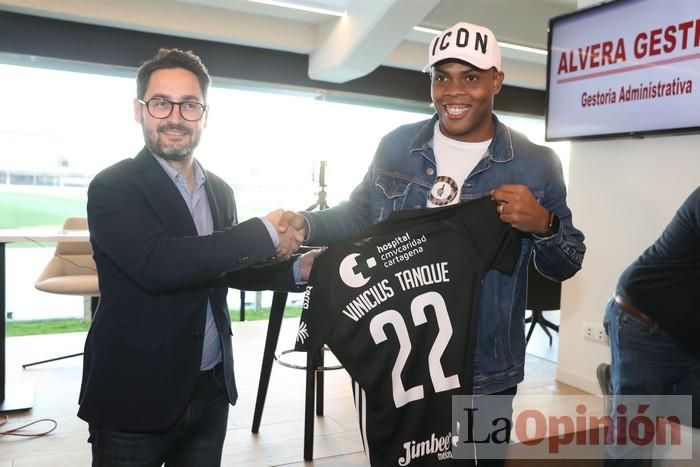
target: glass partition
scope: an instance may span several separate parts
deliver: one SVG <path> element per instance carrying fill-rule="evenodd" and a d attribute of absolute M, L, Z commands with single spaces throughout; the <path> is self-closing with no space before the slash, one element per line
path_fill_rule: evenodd
<path fill-rule="evenodd" d="M 426 104 L 424 112 L 418 112 L 416 103 L 382 108 L 381 103 L 366 106 L 367 97 L 352 104 L 352 97 L 344 98 L 345 103 L 329 102 L 323 93 L 294 89 L 263 89 L 215 79 L 208 100 L 211 107 L 206 128 L 196 155 L 205 167 L 225 179 L 235 190 L 240 220 L 262 215 L 279 207 L 298 210 L 307 208 L 317 200 L 320 161 L 328 162 L 325 179 L 328 203 L 332 206 L 345 199 L 363 176 L 381 137 L 399 125 L 427 118 L 431 110 Z M 5 89 L 0 124 L 0 227 L 61 226 L 67 216 L 85 216 L 87 184 L 98 171 L 124 158 L 133 157 L 144 144 L 140 128 L 134 121 L 133 100 L 135 96 L 134 71 L 68 63 L 45 67 L 8 63 L 0 65 L 0 81 Z M 57 296 L 34 291 L 32 284 L 53 252 L 51 245 L 13 244 L 7 251 L 7 268 L 14 272 L 7 275 L 7 309 L 12 318 L 21 320 L 84 315 L 79 298 Z M 544 143 L 544 119 L 501 114 L 502 119 L 538 143 Z M 554 143 L 564 163 L 566 176 L 568 149 L 567 143 Z M 236 307 L 237 300 L 232 296 L 231 304 Z M 18 248 L 31 249 L 19 253 Z"/>

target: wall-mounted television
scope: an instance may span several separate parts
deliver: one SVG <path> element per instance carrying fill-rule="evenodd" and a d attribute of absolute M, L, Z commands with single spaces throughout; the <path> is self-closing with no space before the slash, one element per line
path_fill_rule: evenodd
<path fill-rule="evenodd" d="M 670 132 L 700 132 L 700 0 L 619 0 L 553 18 L 549 21 L 546 106 L 546 140 L 551 141 L 633 136 Z"/>

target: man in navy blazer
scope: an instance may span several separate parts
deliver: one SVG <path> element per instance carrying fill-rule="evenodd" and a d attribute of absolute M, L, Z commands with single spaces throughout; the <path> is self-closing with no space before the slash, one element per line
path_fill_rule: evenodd
<path fill-rule="evenodd" d="M 206 96 L 210 80 L 207 70 L 195 54 L 174 49 L 161 49 L 155 57 L 140 67 L 137 76 L 137 98 L 134 103 L 135 119 L 142 127 L 146 146 L 135 158 L 123 160 L 96 175 L 88 190 L 88 221 L 100 288 L 100 301 L 86 341 L 79 416 L 89 423 L 94 466 L 220 466 L 229 406 L 237 400 L 226 288 L 295 290 L 291 261 L 283 261 L 266 268 L 249 267 L 274 256 L 286 258 L 299 247 L 304 235 L 297 231 L 277 232 L 276 225 L 282 213 L 278 211 L 237 224 L 233 190 L 217 176 L 203 169 L 193 154 L 206 123 L 207 111 Z M 309 269 L 314 256 L 306 254 L 300 262 L 301 268 Z"/>

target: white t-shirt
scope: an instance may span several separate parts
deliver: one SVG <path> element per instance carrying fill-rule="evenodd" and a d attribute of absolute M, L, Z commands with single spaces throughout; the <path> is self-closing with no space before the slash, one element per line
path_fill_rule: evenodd
<path fill-rule="evenodd" d="M 439 122 L 435 122 L 433 143 L 437 169 L 437 177 L 434 184 L 429 193 L 427 203 L 427 207 L 437 207 L 459 203 L 461 188 L 467 177 L 482 158 L 486 155 L 491 139 L 481 142 L 474 143 L 458 141 L 443 135 L 439 128 Z"/>

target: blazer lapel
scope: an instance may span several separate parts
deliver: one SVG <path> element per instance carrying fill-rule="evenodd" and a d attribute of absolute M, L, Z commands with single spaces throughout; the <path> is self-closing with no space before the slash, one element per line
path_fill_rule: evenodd
<path fill-rule="evenodd" d="M 227 227 L 225 224 L 224 214 L 221 207 L 221 200 L 219 200 L 219 193 L 214 188 L 208 176 L 205 186 L 212 217 L 214 231 L 220 231 Z"/>
<path fill-rule="evenodd" d="M 205 185 L 207 192 L 207 197 L 209 200 L 209 206 L 211 209 L 211 216 L 214 222 L 214 231 L 217 232 L 225 229 L 229 225 L 224 225 L 225 223 L 221 206 L 221 202 L 218 197 L 214 189 L 208 181 Z"/>
<path fill-rule="evenodd" d="M 158 211 L 164 214 L 161 218 L 169 235 L 180 236 L 186 236 L 197 235 L 197 231 L 191 214 L 183 198 L 176 186 L 145 146 L 135 158 L 144 175 L 146 183 L 146 188 L 153 196 Z"/>

